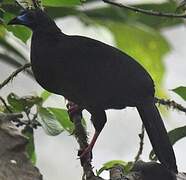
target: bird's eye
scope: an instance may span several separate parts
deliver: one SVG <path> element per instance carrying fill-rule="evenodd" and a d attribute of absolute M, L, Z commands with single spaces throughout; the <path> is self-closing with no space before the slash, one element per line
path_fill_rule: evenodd
<path fill-rule="evenodd" d="M 20 15 L 26 14 L 27 12 L 27 10 L 21 10 L 20 13 Z"/>
<path fill-rule="evenodd" d="M 33 19 L 33 15 L 30 13 L 28 13 L 27 16 L 28 19 Z"/>
<path fill-rule="evenodd" d="M 35 13 L 31 12 L 27 13 L 27 19 L 31 21 L 33 21 L 35 18 Z"/>

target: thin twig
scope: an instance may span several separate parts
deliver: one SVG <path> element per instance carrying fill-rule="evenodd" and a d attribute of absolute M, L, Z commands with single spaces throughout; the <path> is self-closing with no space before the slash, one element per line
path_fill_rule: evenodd
<path fill-rule="evenodd" d="M 179 14 L 171 13 L 157 12 L 159 11 L 147 10 L 131 6 L 125 5 L 121 3 L 110 0 L 103 0 L 103 2 L 119 7 L 131 10 L 132 11 L 141 13 L 153 16 L 165 17 L 172 18 L 186 18 L 186 13 Z"/>
<path fill-rule="evenodd" d="M 0 90 L 6 85 L 16 76 L 21 72 L 30 67 L 31 67 L 31 64 L 29 63 L 26 64 L 20 67 L 15 71 L 6 79 L 0 84 Z"/>
<path fill-rule="evenodd" d="M 172 100 L 168 100 L 156 98 L 156 103 L 167 106 L 169 108 L 171 108 L 182 112 L 186 113 L 186 108 L 184 107 L 180 104 L 179 104 Z"/>
<path fill-rule="evenodd" d="M 141 155 L 143 151 L 144 143 L 144 138 L 145 128 L 143 124 L 142 123 L 141 133 L 139 135 L 140 140 L 140 144 L 138 152 L 135 158 L 135 162 L 137 162 L 139 160 Z"/>

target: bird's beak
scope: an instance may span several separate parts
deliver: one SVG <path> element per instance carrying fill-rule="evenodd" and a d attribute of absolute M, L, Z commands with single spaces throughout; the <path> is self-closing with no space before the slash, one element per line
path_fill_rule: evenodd
<path fill-rule="evenodd" d="M 18 25 L 16 24 L 25 25 L 26 23 L 26 21 L 27 19 L 25 14 L 18 16 L 8 22 L 8 25 Z"/>

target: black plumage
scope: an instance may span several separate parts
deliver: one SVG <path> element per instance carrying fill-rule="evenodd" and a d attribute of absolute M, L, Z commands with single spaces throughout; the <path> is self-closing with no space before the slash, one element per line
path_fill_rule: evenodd
<path fill-rule="evenodd" d="M 21 24 L 31 28 L 33 32 L 31 44 L 31 62 L 34 75 L 38 83 L 45 89 L 53 93 L 62 95 L 69 100 L 79 105 L 80 108 L 88 110 L 92 116 L 91 119 L 96 131 L 94 138 L 86 150 L 84 154 L 91 150 L 99 134 L 103 128 L 106 121 L 105 109 L 122 109 L 127 106 L 136 107 L 144 124 L 154 150 L 159 160 L 165 167 L 177 173 L 177 169 L 175 156 L 165 128 L 158 110 L 155 105 L 154 90 L 154 83 L 150 76 L 144 68 L 131 57 L 117 49 L 101 42 L 86 37 L 78 36 L 69 36 L 62 33 L 55 23 L 46 13 L 41 10 L 29 10 L 12 20 L 9 24 Z"/>
<path fill-rule="evenodd" d="M 131 170 L 132 173 L 134 173 L 134 178 L 136 174 L 137 175 L 140 176 L 142 180 L 177 180 L 176 174 L 170 171 L 164 167 L 160 164 L 155 162 L 146 162 L 148 163 L 141 161 L 137 161 L 139 162 L 136 162 Z"/>

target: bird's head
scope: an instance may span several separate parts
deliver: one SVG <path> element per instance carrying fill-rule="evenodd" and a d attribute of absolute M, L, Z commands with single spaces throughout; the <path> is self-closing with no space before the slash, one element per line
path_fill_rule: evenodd
<path fill-rule="evenodd" d="M 39 9 L 35 10 L 25 10 L 20 13 L 20 15 L 19 15 L 13 19 L 9 21 L 8 25 L 23 25 L 28 27 L 32 30 L 34 31 L 40 29 L 48 29 L 52 27 L 58 29 L 55 23 L 43 10 Z"/>

